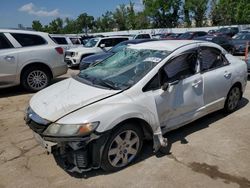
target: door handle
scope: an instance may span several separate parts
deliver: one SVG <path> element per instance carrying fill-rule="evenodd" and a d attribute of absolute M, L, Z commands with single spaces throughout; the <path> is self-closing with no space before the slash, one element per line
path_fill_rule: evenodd
<path fill-rule="evenodd" d="M 4 59 L 9 62 L 13 62 L 15 59 L 15 57 L 13 56 L 5 56 L 5 58 Z"/>
<path fill-rule="evenodd" d="M 203 80 L 197 80 L 193 82 L 192 85 L 193 87 L 197 88 L 200 83 L 201 85 L 202 81 Z"/>
<path fill-rule="evenodd" d="M 232 74 L 231 72 L 225 71 L 224 76 L 226 78 L 230 78 Z"/>

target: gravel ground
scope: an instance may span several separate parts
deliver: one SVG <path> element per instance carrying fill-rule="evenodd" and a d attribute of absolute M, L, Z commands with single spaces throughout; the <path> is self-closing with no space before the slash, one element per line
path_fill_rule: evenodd
<path fill-rule="evenodd" d="M 25 124 L 23 118 L 24 114 L 24 110 L 33 94 L 26 93 L 19 87 L 0 90 L 0 188 L 6 187 L 11 188 L 18 187 L 22 188 L 57 187 L 116 187 L 167 187 L 169 188 L 188 187 L 192 188 L 197 187 L 239 187 L 241 188 L 250 187 L 250 107 L 249 103 L 250 97 L 250 83 L 248 83 L 244 97 L 241 101 L 239 110 L 230 115 L 226 116 L 221 112 L 216 112 L 177 130 L 171 132 L 166 135 L 169 139 L 169 148 L 170 154 L 161 156 L 153 154 L 151 142 L 145 142 L 142 153 L 137 162 L 125 169 L 115 173 L 105 173 L 101 170 L 96 170 L 80 175 L 66 173 L 64 170 L 57 166 L 52 155 L 47 155 L 44 149 L 36 143 L 33 137 L 32 132 Z M 53 82 L 57 82 L 77 72 L 76 70 L 70 70 L 68 74 L 57 79 Z"/>

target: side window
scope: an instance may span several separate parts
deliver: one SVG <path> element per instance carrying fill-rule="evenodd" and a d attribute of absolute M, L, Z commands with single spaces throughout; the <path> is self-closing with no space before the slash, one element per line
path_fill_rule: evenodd
<path fill-rule="evenodd" d="M 46 42 L 41 36 L 29 34 L 12 33 L 11 33 L 12 36 L 19 42 L 21 46 L 25 47 L 29 46 L 33 46 L 46 44 Z"/>
<path fill-rule="evenodd" d="M 186 53 L 175 58 L 168 63 L 163 67 L 164 72 L 166 76 L 167 77 L 162 77 L 161 80 L 162 83 L 167 82 L 171 82 L 182 79 L 186 78 L 195 74 L 196 73 L 197 57 L 197 53 L 193 52 L 189 52 L 191 53 Z"/>
<path fill-rule="evenodd" d="M 11 44 L 7 38 L 6 39 L 5 35 L 0 33 L 0 51 L 2 49 L 6 49 L 13 48 L 12 44 Z"/>
<path fill-rule="evenodd" d="M 113 42 L 113 46 L 114 46 L 124 41 L 128 40 L 128 38 L 114 38 Z"/>
<path fill-rule="evenodd" d="M 146 85 L 143 89 L 143 92 L 154 90 L 156 90 L 160 88 L 160 81 L 159 76 L 157 73 Z"/>
<path fill-rule="evenodd" d="M 99 48 L 101 44 L 105 44 L 105 47 L 112 47 L 112 39 L 111 38 L 109 39 L 102 39 L 100 43 L 99 44 Z"/>
<path fill-rule="evenodd" d="M 70 38 L 71 42 L 75 45 L 81 44 L 80 40 L 77 38 Z"/>
<path fill-rule="evenodd" d="M 53 37 L 53 38 L 56 42 L 57 44 L 66 45 L 68 44 L 65 38 L 63 37 Z"/>
<path fill-rule="evenodd" d="M 210 47 L 206 48 L 201 48 L 200 54 L 201 62 L 201 72 L 203 72 L 211 70 L 228 64 L 227 60 L 225 58 L 222 54 L 220 50 L 213 48 L 209 48 Z"/>

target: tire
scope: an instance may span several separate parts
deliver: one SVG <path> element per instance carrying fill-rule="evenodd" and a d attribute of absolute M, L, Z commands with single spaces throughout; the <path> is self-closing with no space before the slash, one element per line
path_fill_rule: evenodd
<path fill-rule="evenodd" d="M 137 157 L 141 150 L 143 142 L 143 137 L 142 130 L 136 126 L 132 124 L 125 124 L 122 126 L 115 130 L 105 146 L 103 153 L 102 161 L 101 164 L 101 168 L 106 171 L 111 172 L 118 171 L 132 163 Z"/>
<path fill-rule="evenodd" d="M 231 88 L 227 96 L 226 103 L 225 101 L 224 111 L 227 113 L 231 113 L 235 111 L 237 109 L 239 101 L 240 101 L 241 97 L 241 91 L 239 87 L 237 86 L 235 86 Z"/>
<path fill-rule="evenodd" d="M 50 84 L 52 77 L 49 71 L 45 68 L 37 66 L 38 67 L 30 67 L 25 70 L 22 75 L 21 80 L 21 85 L 27 90 L 31 92 L 36 92 L 45 88 Z"/>

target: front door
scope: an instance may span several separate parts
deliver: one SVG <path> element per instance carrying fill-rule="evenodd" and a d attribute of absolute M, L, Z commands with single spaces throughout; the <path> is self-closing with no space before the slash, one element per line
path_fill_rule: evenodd
<path fill-rule="evenodd" d="M 173 59 L 165 65 L 161 71 L 161 83 L 168 83 L 168 88 L 164 91 L 161 89 L 155 92 L 155 101 L 157 109 L 159 119 L 161 126 L 167 129 L 173 129 L 186 123 L 196 118 L 201 115 L 200 111 L 204 105 L 203 98 L 203 82 L 202 77 L 200 73 L 198 73 L 198 63 L 196 50 L 195 51 L 187 52 Z"/>
<path fill-rule="evenodd" d="M 17 64 L 17 56 L 13 46 L 3 33 L 0 33 L 0 88 L 3 87 L 13 84 L 16 78 Z"/>

